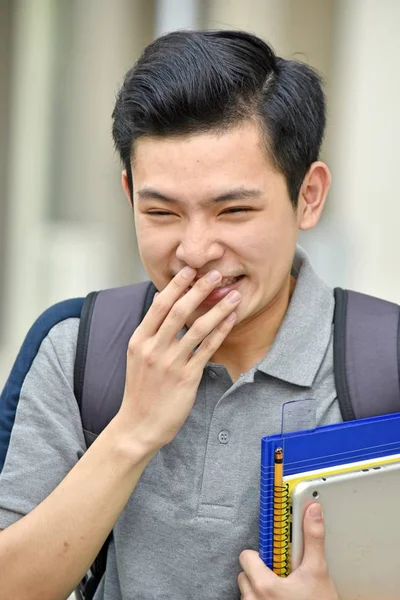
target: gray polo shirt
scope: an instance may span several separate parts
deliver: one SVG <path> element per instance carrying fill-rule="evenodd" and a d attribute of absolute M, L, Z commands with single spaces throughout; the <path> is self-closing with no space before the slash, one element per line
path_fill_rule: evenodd
<path fill-rule="evenodd" d="M 234 600 L 240 597 L 236 580 L 240 568 L 238 558 L 241 551 L 247 548 L 257 549 L 259 492 L 260 438 L 280 431 L 282 404 L 291 400 L 311 398 L 315 404 L 317 425 L 341 421 L 333 374 L 332 322 L 334 305 L 333 292 L 315 274 L 305 253 L 298 247 L 293 269 L 297 282 L 287 313 L 272 347 L 264 359 L 233 383 L 223 365 L 208 364 L 203 374 L 194 406 L 186 422 L 174 440 L 157 454 L 146 469 L 114 529 L 114 538 L 109 548 L 106 574 L 95 596 L 96 600 L 166 600 Z M 73 393 L 73 367 L 79 321 L 69 318 L 55 326 L 44 340 L 23 385 L 6 461 L 0 479 L 0 528 L 5 528 L 30 511 L 55 488 L 86 450 L 78 409 Z M 298 427 L 305 425 L 300 414 Z"/>

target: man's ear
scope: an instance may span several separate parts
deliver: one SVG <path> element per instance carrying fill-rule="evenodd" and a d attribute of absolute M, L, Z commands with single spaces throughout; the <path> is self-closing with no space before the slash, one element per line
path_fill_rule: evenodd
<path fill-rule="evenodd" d="M 329 169 L 325 163 L 320 161 L 312 163 L 304 179 L 300 190 L 297 210 L 298 216 L 298 226 L 300 230 L 306 230 L 311 229 L 317 225 L 322 213 L 331 181 L 331 175 Z"/>
<path fill-rule="evenodd" d="M 129 186 L 129 182 L 127 172 L 125 169 L 122 172 L 122 176 L 121 180 L 122 184 L 122 187 L 128 200 L 129 204 L 132 209 L 133 205 L 130 189 Z"/>

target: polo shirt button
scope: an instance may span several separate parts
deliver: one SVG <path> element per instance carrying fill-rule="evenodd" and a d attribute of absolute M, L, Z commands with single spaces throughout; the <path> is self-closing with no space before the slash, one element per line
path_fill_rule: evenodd
<path fill-rule="evenodd" d="M 219 442 L 222 444 L 227 444 L 229 441 L 229 435 L 228 431 L 224 430 L 223 430 L 219 433 L 218 438 Z"/>
<path fill-rule="evenodd" d="M 218 377 L 217 373 L 214 373 L 216 372 L 210 369 L 209 371 L 209 375 L 212 379 L 216 380 Z"/>

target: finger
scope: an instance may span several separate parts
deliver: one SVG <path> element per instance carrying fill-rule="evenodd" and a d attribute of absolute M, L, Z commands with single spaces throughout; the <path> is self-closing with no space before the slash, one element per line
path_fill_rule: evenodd
<path fill-rule="evenodd" d="M 216 287 L 220 284 L 222 277 L 219 271 L 213 270 L 208 273 L 197 281 L 172 307 L 159 329 L 159 333 L 158 340 L 160 344 L 164 343 L 169 345 L 185 324 L 190 316 Z M 207 330 L 202 339 L 210 332 Z"/>
<path fill-rule="evenodd" d="M 151 305 L 142 322 L 138 328 L 136 337 L 140 335 L 147 337 L 153 336 L 158 330 L 173 306 L 182 296 L 195 279 L 196 271 L 190 267 L 186 267 L 177 274 L 165 288 L 154 297 Z"/>
<path fill-rule="evenodd" d="M 194 372 L 199 368 L 203 369 L 206 364 L 215 353 L 234 326 L 237 318 L 236 312 L 233 312 L 214 328 L 214 329 L 201 343 L 194 354 L 191 353 L 197 344 L 192 341 L 190 344 L 186 343 L 185 352 L 188 357 L 187 363 Z M 185 355 L 182 351 L 181 355 Z M 186 337 L 187 333 L 182 340 Z"/>
<path fill-rule="evenodd" d="M 241 298 L 240 292 L 232 291 L 205 314 L 197 319 L 182 338 L 180 342 L 182 353 L 186 355 L 190 354 L 207 336 L 213 332 L 218 325 L 219 325 L 234 312 L 240 302 Z M 231 323 L 230 318 L 226 323 Z"/>
<path fill-rule="evenodd" d="M 241 600 L 257 600 L 255 595 L 254 594 L 249 580 L 247 576 L 244 572 L 241 572 L 238 576 L 237 580 L 238 582 L 239 589 L 241 593 Z"/>
<path fill-rule="evenodd" d="M 325 533 L 322 509 L 321 505 L 317 503 L 312 503 L 307 509 L 305 513 L 303 522 L 304 542 L 304 553 L 301 565 L 312 571 L 316 574 L 322 574 L 327 571 L 327 567 L 325 555 Z"/>
<path fill-rule="evenodd" d="M 252 550 L 245 550 L 240 554 L 239 559 L 241 565 L 251 585 L 251 589 L 256 592 L 262 589 L 266 593 L 268 589 L 271 589 L 275 583 L 278 576 L 269 569 L 262 560 L 257 552 Z"/>

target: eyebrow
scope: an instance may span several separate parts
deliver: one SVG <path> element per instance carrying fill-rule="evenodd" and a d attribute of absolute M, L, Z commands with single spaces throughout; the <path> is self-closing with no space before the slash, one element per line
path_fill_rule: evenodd
<path fill-rule="evenodd" d="M 250 189 L 239 187 L 240 188 L 235 188 L 225 193 L 212 198 L 204 203 L 205 205 L 209 205 L 236 200 L 243 200 L 262 197 L 262 193 L 261 190 L 255 189 Z M 144 200 L 157 199 L 166 202 L 178 204 L 183 204 L 180 200 L 172 198 L 152 188 L 143 188 L 137 191 L 137 195 L 140 200 Z"/>

